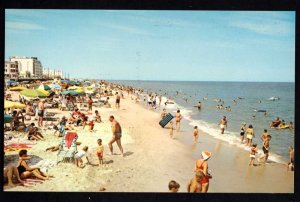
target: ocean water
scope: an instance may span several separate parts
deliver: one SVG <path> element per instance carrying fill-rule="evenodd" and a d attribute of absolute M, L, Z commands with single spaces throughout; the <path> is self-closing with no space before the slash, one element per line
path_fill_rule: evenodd
<path fill-rule="evenodd" d="M 194 82 L 172 81 L 112 81 L 112 82 L 144 89 L 146 93 L 156 93 L 163 96 L 161 110 L 164 106 L 163 102 L 167 99 L 174 101 L 175 103 L 166 106 L 168 112 L 174 112 L 179 108 L 183 116 L 188 122 L 191 127 L 198 125 L 199 129 L 218 139 L 222 139 L 229 144 L 248 150 L 244 145 L 240 145 L 240 128 L 242 122 L 246 122 L 247 126 L 251 123 L 254 127 L 255 137 L 253 141 L 257 143 L 260 150 L 262 144 L 260 137 L 264 129 L 268 130 L 272 137 L 270 144 L 270 160 L 283 163 L 288 160 L 288 146 L 294 146 L 294 130 L 286 129 L 275 129 L 269 128 L 270 122 L 278 117 L 282 118 L 287 123 L 294 122 L 295 110 L 295 83 L 239 82 Z M 221 135 L 218 123 L 223 116 L 226 116 L 228 120 L 228 125 L 224 135 Z M 216 106 L 222 103 L 217 103 L 215 99 L 221 99 L 224 103 L 224 110 L 216 110 Z M 199 111 L 195 106 L 200 100 L 203 108 Z M 267 99 L 274 96 L 281 99 L 273 101 Z M 260 112 L 254 110 L 267 110 L 267 116 Z M 231 112 L 225 110 L 226 106 L 230 106 Z M 237 100 L 237 104 L 234 104 L 233 100 Z"/>

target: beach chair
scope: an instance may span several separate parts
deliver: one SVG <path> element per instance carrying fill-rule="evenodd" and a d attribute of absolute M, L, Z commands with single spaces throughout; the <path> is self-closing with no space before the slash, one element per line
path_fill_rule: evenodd
<path fill-rule="evenodd" d="M 60 161 L 59 162 L 59 157 L 62 157 L 62 161 L 65 162 L 72 162 L 74 161 L 74 157 L 75 153 L 77 150 L 77 146 L 76 142 L 78 138 L 78 136 L 76 132 L 71 132 L 72 131 L 65 133 L 65 134 L 62 138 L 62 140 L 60 144 L 60 148 L 62 148 L 58 151 L 57 158 L 57 165 Z"/>

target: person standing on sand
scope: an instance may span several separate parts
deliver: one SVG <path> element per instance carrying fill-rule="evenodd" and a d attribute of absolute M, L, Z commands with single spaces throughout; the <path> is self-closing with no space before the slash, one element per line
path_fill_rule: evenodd
<path fill-rule="evenodd" d="M 162 114 L 161 115 L 161 119 L 163 119 L 167 114 L 166 109 L 164 107 Z"/>
<path fill-rule="evenodd" d="M 92 107 L 93 101 L 91 97 L 89 97 L 88 104 L 88 110 L 91 111 L 92 111 Z"/>
<path fill-rule="evenodd" d="M 102 165 L 103 165 L 103 156 L 104 148 L 102 144 L 102 139 L 98 139 L 97 141 L 98 145 L 97 151 L 97 155 L 99 162 L 99 166 Z"/>
<path fill-rule="evenodd" d="M 202 171 L 196 171 L 195 173 L 195 177 L 191 179 L 187 186 L 187 192 L 190 193 L 201 193 L 202 191 L 202 183 L 201 183 L 203 179 L 205 176 Z"/>
<path fill-rule="evenodd" d="M 169 192 L 176 193 L 177 193 L 180 187 L 180 186 L 176 181 L 172 180 L 169 182 L 168 189 L 169 187 Z"/>
<path fill-rule="evenodd" d="M 174 129 L 173 125 L 173 121 L 170 121 L 170 138 L 173 139 L 173 133 Z"/>
<path fill-rule="evenodd" d="M 118 93 L 117 91 L 116 94 L 116 108 L 119 109 L 120 107 L 120 100 L 121 98 L 119 94 Z"/>
<path fill-rule="evenodd" d="M 124 156 L 123 152 L 123 148 L 121 144 L 121 142 L 122 130 L 120 125 L 114 118 L 114 116 L 110 116 L 109 119 L 110 123 L 111 121 L 112 126 L 112 130 L 113 136 L 109 143 L 108 144 L 111 154 L 112 156 L 113 154 L 113 148 L 112 144 L 115 142 L 117 142 L 117 144 L 123 156 Z"/>
<path fill-rule="evenodd" d="M 198 131 L 198 126 L 194 126 L 194 142 L 197 143 L 198 141 L 198 134 L 199 136 Z"/>
<path fill-rule="evenodd" d="M 159 107 L 160 107 L 162 99 L 162 97 L 163 96 L 159 95 Z"/>
<path fill-rule="evenodd" d="M 246 131 L 246 139 L 247 137 L 246 142 L 246 146 L 250 146 L 249 147 L 251 146 L 253 137 L 255 137 L 254 132 L 253 126 L 250 124 Z"/>
<path fill-rule="evenodd" d="M 200 192 L 206 193 L 208 191 L 209 185 L 209 179 L 212 178 L 210 174 L 208 172 L 208 166 L 207 161 L 211 156 L 211 152 L 207 151 L 203 151 L 201 154 L 201 159 L 197 160 L 196 163 L 195 168 L 195 172 L 199 171 L 203 172 L 204 176 L 200 182 L 202 186 L 202 191 Z"/>
<path fill-rule="evenodd" d="M 44 100 L 40 100 L 38 104 L 38 126 L 41 127 L 43 126 L 43 122 L 44 110 Z"/>
<path fill-rule="evenodd" d="M 182 118 L 181 113 L 180 115 L 180 110 L 177 110 L 177 113 L 175 115 L 176 127 L 177 133 L 180 129 L 180 122 Z"/>
<path fill-rule="evenodd" d="M 227 129 L 227 120 L 225 115 L 223 118 L 224 119 L 221 119 L 219 124 L 221 129 L 221 134 L 224 134 L 225 128 L 226 127 Z"/>
<path fill-rule="evenodd" d="M 250 151 L 250 159 L 249 166 L 254 166 L 255 157 L 257 156 L 255 156 L 257 152 L 257 144 L 254 143 L 252 146 L 251 150 Z"/>
<path fill-rule="evenodd" d="M 244 136 L 246 129 L 246 123 L 242 123 L 240 134 L 241 140 L 241 142 L 239 143 L 243 144 Z"/>
<path fill-rule="evenodd" d="M 271 139 L 271 135 L 268 134 L 266 138 L 265 137 L 263 141 L 263 145 L 262 149 L 264 153 L 264 155 L 262 157 L 258 158 L 259 163 L 260 161 L 260 160 L 264 158 L 265 159 L 264 162 L 266 163 L 268 159 L 269 155 L 269 151 L 270 147 L 269 143 Z"/>
<path fill-rule="evenodd" d="M 291 146 L 289 146 L 289 152 L 290 160 L 288 164 L 288 169 L 292 171 L 294 171 L 294 148 Z"/>

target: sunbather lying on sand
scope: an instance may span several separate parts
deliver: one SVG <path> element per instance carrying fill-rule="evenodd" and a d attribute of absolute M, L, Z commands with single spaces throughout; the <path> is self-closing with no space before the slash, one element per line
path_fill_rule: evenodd
<path fill-rule="evenodd" d="M 53 146 L 46 148 L 46 151 L 52 150 L 50 151 L 54 152 L 60 150 L 60 145 L 56 145 L 58 146 Z M 76 142 L 77 147 L 79 145 L 81 145 L 81 142 Z"/>

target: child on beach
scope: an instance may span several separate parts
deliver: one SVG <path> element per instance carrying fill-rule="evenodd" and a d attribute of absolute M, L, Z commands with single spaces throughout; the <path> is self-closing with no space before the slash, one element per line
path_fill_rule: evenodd
<path fill-rule="evenodd" d="M 198 141 L 198 128 L 196 125 L 194 128 L 194 140 L 196 144 Z"/>
<path fill-rule="evenodd" d="M 169 182 L 168 189 L 169 187 L 169 192 L 177 193 L 180 187 L 180 186 L 176 181 L 172 180 Z"/>
<path fill-rule="evenodd" d="M 103 156 L 104 148 L 102 144 L 102 139 L 98 139 L 97 142 L 98 143 L 97 154 L 99 161 L 99 166 L 103 164 Z"/>
<path fill-rule="evenodd" d="M 170 138 L 173 138 L 173 131 L 176 129 L 173 127 L 173 123 L 171 120 L 170 122 Z"/>
<path fill-rule="evenodd" d="M 257 144 L 254 143 L 251 148 L 250 157 L 250 161 L 249 166 L 254 166 L 255 155 L 257 152 Z"/>
<path fill-rule="evenodd" d="M 86 157 L 88 164 L 90 164 L 89 160 L 87 156 L 88 147 L 86 145 L 82 150 L 77 152 L 74 156 L 75 160 L 75 163 L 77 167 L 84 168 L 83 164 L 82 157 L 86 156 Z"/>

